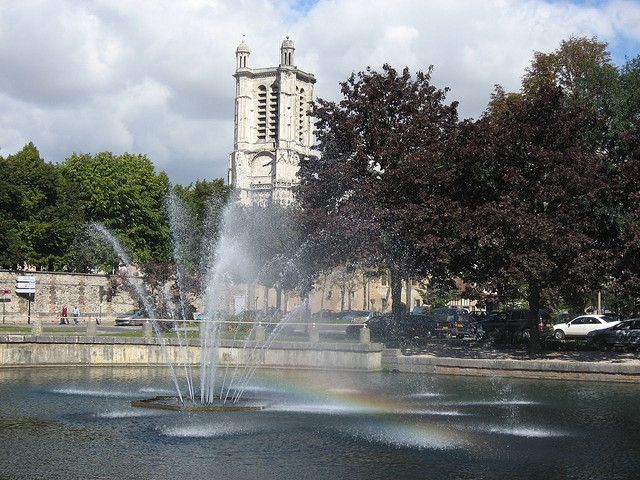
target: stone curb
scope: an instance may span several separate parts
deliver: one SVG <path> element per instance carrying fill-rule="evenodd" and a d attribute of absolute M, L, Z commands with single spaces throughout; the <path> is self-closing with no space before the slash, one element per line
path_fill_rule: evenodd
<path fill-rule="evenodd" d="M 607 376 L 627 376 L 626 381 L 640 381 L 640 363 L 633 360 L 616 363 L 605 361 L 600 362 L 590 361 L 554 360 L 529 359 L 525 360 L 513 359 L 475 359 L 448 357 L 436 357 L 427 355 L 406 357 L 398 350 L 383 350 L 382 362 L 389 368 L 400 372 L 415 373 L 443 373 L 471 375 L 496 375 L 525 377 L 539 374 L 547 378 L 573 378 L 588 379 L 591 375 L 596 380 L 601 380 Z"/>

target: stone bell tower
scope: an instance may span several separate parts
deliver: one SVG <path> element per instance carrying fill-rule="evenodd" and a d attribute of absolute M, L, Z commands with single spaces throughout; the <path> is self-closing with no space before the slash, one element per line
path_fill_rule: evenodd
<path fill-rule="evenodd" d="M 280 47 L 280 66 L 265 68 L 249 68 L 249 48 L 243 41 L 236 49 L 236 70 L 234 74 L 236 82 L 234 133 L 234 150 L 230 155 L 228 169 L 228 183 L 238 191 L 240 200 L 243 204 L 257 203 L 262 205 L 271 201 L 283 204 L 293 203 L 292 187 L 296 184 L 300 158 L 311 155 L 313 140 L 311 120 L 308 115 L 313 97 L 314 76 L 297 68 L 294 59 L 294 43 L 287 37 Z"/>

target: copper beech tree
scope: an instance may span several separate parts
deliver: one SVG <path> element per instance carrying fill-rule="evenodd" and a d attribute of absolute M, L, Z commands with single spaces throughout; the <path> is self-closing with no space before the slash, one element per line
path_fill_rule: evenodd
<path fill-rule="evenodd" d="M 567 294 L 594 291 L 602 283 L 612 261 L 612 243 L 615 239 L 603 233 L 600 227 L 608 222 L 611 198 L 606 159 L 593 148 L 587 135 L 593 115 L 590 109 L 566 108 L 562 92 L 559 88 L 543 86 L 532 96 L 510 98 L 508 107 L 496 112 L 490 111 L 477 122 L 467 122 L 462 129 L 456 155 L 450 164 L 458 178 L 466 178 L 464 185 L 453 194 L 464 213 L 462 225 L 465 239 L 458 257 L 463 278 L 498 293 L 502 300 L 526 298 L 531 312 L 531 330 L 534 342 L 537 338 L 537 317 L 543 291 L 553 289 Z"/>
<path fill-rule="evenodd" d="M 451 251 L 447 227 L 451 208 L 442 194 L 448 176 L 447 153 L 458 126 L 457 103 L 445 104 L 446 90 L 435 88 L 430 81 L 430 71 L 411 75 L 408 69 L 398 72 L 386 64 L 381 73 L 369 69 L 352 76 L 340 85 L 343 97 L 339 102 L 317 100 L 314 110 L 319 156 L 301 161 L 300 184 L 296 194 L 303 210 L 302 225 L 319 272 L 343 263 L 386 269 L 390 272 L 393 312 L 398 316 L 404 309 L 401 300 L 402 280 L 410 277 L 447 276 L 448 255 Z"/>

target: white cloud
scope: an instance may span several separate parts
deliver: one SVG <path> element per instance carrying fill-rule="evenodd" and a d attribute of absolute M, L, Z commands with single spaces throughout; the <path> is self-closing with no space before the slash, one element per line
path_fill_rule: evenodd
<path fill-rule="evenodd" d="M 98 0 L 20 1 L 0 0 L 0 155 L 14 152 L 31 139 L 48 160 L 60 161 L 74 151 L 130 151 L 147 153 L 159 168 L 167 170 L 173 180 L 180 182 L 225 175 L 228 152 L 232 149 L 235 48 L 244 34 L 251 49 L 250 65 L 258 67 L 277 64 L 281 40 L 289 34 L 296 43 L 296 64 L 317 76 L 316 94 L 336 100 L 339 82 L 369 65 L 378 70 L 385 61 L 398 68 L 423 69 L 435 65 L 433 80 L 439 86 L 451 86 L 450 100 L 459 99 L 461 116 L 480 115 L 496 82 L 515 90 L 535 50 L 550 51 L 570 35 L 596 35 L 615 46 L 622 45 L 637 48 L 626 53 L 635 57 L 640 40 L 640 3 L 614 0 L 606 4 L 503 0 L 412 1 L 406 0 L 320 0 L 307 12 L 295 11 L 293 3 L 270 0 L 226 0 L 152 1 Z"/>

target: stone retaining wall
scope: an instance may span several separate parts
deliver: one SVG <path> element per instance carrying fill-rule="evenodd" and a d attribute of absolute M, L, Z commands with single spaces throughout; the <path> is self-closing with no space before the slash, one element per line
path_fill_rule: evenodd
<path fill-rule="evenodd" d="M 445 374 L 479 376 L 497 376 L 523 378 L 581 380 L 631 382 L 640 382 L 640 361 L 625 361 L 621 362 L 607 361 L 581 361 L 546 359 L 483 359 L 440 357 L 430 355 L 404 356 L 398 349 L 389 349 L 384 351 L 382 358 L 383 368 L 393 371 L 410 373 L 433 374 Z"/>
<path fill-rule="evenodd" d="M 219 350 L 219 365 L 257 364 L 263 367 L 371 371 L 385 370 L 418 374 L 441 374 L 548 379 L 628 382 L 640 382 L 640 359 L 613 359 L 606 361 L 582 361 L 555 359 L 483 359 L 444 357 L 429 355 L 405 356 L 398 349 L 383 349 L 381 344 L 290 342 L 276 342 L 267 350 L 253 349 L 251 343 L 238 342 L 222 340 Z M 25 335 L 0 335 L 0 367 L 49 366 L 78 365 L 85 366 L 112 366 L 123 365 L 155 366 L 168 364 L 167 355 L 173 364 L 200 364 L 200 346 L 180 347 L 175 339 L 168 339 L 164 352 L 157 340 L 149 338 Z"/>
<path fill-rule="evenodd" d="M 181 347 L 174 339 L 168 340 L 165 350 L 153 339 L 109 337 L 56 336 L 6 335 L 0 337 L 0 367 L 76 365 L 91 366 L 136 365 L 167 365 L 167 356 L 173 364 L 200 364 L 200 346 Z M 276 342 L 266 351 L 252 349 L 252 342 L 242 349 L 244 343 L 222 340 L 219 352 L 219 365 L 253 364 L 273 368 L 298 368 L 344 370 L 379 371 L 381 367 L 382 346 L 378 344 L 361 344 L 286 342 Z"/>

